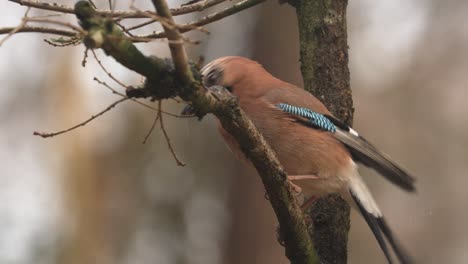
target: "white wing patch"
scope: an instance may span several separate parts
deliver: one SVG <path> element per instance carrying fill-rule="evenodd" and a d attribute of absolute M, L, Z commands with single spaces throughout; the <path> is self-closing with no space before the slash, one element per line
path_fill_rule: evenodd
<path fill-rule="evenodd" d="M 357 198 L 364 209 L 375 217 L 382 217 L 382 213 L 379 208 L 377 204 L 369 190 L 365 184 L 357 169 L 357 165 L 351 160 L 353 168 L 349 180 L 349 189 L 355 196 Z"/>
<path fill-rule="evenodd" d="M 359 136 L 358 132 L 353 129 L 350 127 L 349 128 L 349 133 L 357 137 L 359 137 Z"/>

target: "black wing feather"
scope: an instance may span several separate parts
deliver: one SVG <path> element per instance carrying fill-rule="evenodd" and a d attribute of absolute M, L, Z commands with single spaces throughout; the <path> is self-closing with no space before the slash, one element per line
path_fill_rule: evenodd
<path fill-rule="evenodd" d="M 326 117 L 335 124 L 338 128 L 335 134 L 336 138 L 346 145 L 353 157 L 359 162 L 377 171 L 390 181 L 395 184 L 408 191 L 415 191 L 414 182 L 415 182 L 414 178 L 383 153 L 376 149 L 374 146 L 361 136 L 351 133 L 352 129 L 342 122 L 334 117 L 327 115 Z"/>

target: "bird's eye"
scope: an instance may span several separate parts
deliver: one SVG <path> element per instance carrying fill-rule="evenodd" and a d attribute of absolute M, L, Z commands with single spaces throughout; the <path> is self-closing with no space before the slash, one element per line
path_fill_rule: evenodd
<path fill-rule="evenodd" d="M 210 87 L 214 85 L 218 84 L 218 81 L 221 75 L 221 71 L 220 71 L 217 69 L 213 69 L 203 78 L 204 80 L 204 84 L 206 87 Z"/>

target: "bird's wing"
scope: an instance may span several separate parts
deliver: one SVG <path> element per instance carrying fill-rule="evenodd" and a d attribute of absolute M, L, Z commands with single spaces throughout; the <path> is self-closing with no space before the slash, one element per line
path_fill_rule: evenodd
<path fill-rule="evenodd" d="M 395 184 L 408 191 L 415 191 L 414 178 L 383 153 L 378 150 L 370 143 L 362 137 L 353 129 L 330 114 L 326 113 L 324 114 L 317 112 L 305 107 L 300 107 L 285 103 L 277 103 L 275 106 L 294 117 L 303 124 L 319 129 L 325 130 L 331 133 L 349 149 L 354 159 L 367 166 L 374 169 L 390 181 Z"/>

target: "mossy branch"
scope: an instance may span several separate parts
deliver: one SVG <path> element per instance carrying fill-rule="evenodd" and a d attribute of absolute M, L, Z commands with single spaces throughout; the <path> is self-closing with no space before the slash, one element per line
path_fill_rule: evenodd
<path fill-rule="evenodd" d="M 103 17 L 96 12 L 87 1 L 79 1 L 75 6 L 75 12 L 82 26 L 86 31 L 84 42 L 87 48 L 101 48 L 124 66 L 139 73 L 147 78 L 144 88 L 131 90 L 131 92 L 158 99 L 179 96 L 186 101 L 191 103 L 200 113 L 212 113 L 217 116 L 223 126 L 231 135 L 235 137 L 246 157 L 250 159 L 261 177 L 273 208 L 276 214 L 280 224 L 286 250 L 286 255 L 293 264 L 315 264 L 319 262 L 306 226 L 302 212 L 293 194 L 284 171 L 275 154 L 255 127 L 239 107 L 236 100 L 230 93 L 222 92 L 215 96 L 201 86 L 199 73 L 194 67 L 190 67 L 192 78 L 181 65 L 177 66 L 180 61 L 175 62 L 177 69 L 173 69 L 172 65 L 159 58 L 142 54 L 109 18 Z M 164 16 L 165 7 L 156 2 L 159 14 Z M 170 35 L 167 29 L 166 34 Z"/>

